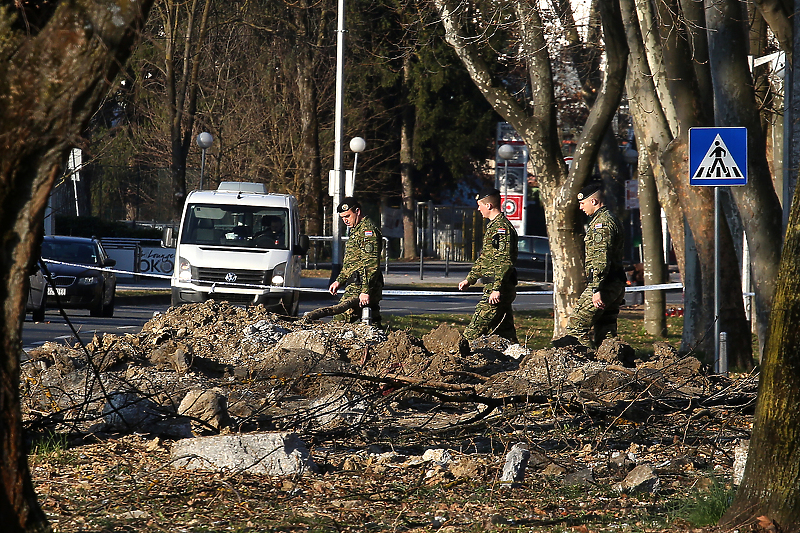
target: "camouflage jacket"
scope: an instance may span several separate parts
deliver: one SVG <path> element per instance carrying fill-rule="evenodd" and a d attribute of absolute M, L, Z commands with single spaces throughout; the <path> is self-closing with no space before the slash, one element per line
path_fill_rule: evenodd
<path fill-rule="evenodd" d="M 511 291 L 516 285 L 516 270 L 514 266 L 517 258 L 517 233 L 505 215 L 501 213 L 489 222 L 485 230 L 482 248 L 480 255 L 470 271 L 466 279 L 471 285 L 476 283 L 479 278 L 483 278 L 485 292 L 498 291 Z"/>
<path fill-rule="evenodd" d="M 620 222 L 607 206 L 602 206 L 589 218 L 587 230 L 584 240 L 585 248 L 585 272 L 588 284 L 593 292 L 598 292 L 601 287 L 605 288 L 608 282 L 619 281 L 624 282 L 626 278 L 623 269 L 623 262 L 624 238 Z"/>
<path fill-rule="evenodd" d="M 360 293 L 373 293 L 383 288 L 383 279 L 380 269 L 380 255 L 383 242 L 381 233 L 371 220 L 364 216 L 358 224 L 349 230 L 349 237 L 346 243 L 342 270 L 336 280 L 341 285 L 348 284 L 352 287 L 360 287 Z"/>

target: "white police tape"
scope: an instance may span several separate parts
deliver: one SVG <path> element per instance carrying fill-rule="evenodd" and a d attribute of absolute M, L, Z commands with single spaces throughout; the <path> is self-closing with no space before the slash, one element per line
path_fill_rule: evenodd
<path fill-rule="evenodd" d="M 84 264 L 79 264 L 42 258 L 42 261 L 49 264 L 55 264 L 94 270 L 99 271 L 109 272 L 117 274 L 164 279 L 169 279 L 173 276 L 164 274 L 154 274 L 133 272 L 109 268 L 99 268 Z"/>
<path fill-rule="evenodd" d="M 312 293 L 329 293 L 328 288 L 296 287 L 241 283 L 217 282 L 210 282 L 206 280 L 197 280 L 193 279 L 187 281 L 209 288 L 209 292 L 214 293 L 218 287 L 263 290 L 269 289 L 279 291 L 288 290 Z M 474 296 L 482 294 L 482 291 L 469 291 L 441 290 L 437 291 L 417 290 L 405 290 L 383 289 L 382 296 Z M 171 279 L 172 275 L 140 273 L 108 268 L 99 268 L 89 267 L 84 264 L 78 264 L 47 259 L 42 260 L 47 263 L 84 268 L 89 268 L 93 270 L 111 272 L 116 274 L 129 275 L 161 279 Z M 683 285 L 679 283 L 668 283 L 644 286 L 626 286 L 626 292 L 638 292 L 656 290 L 666 290 L 683 289 Z M 537 291 L 518 291 L 516 296 L 537 295 L 551 295 L 555 292 L 551 290 Z"/>

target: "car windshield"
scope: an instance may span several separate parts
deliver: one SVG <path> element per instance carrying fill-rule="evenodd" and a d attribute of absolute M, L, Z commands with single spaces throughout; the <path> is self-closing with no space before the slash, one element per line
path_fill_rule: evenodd
<path fill-rule="evenodd" d="M 532 238 L 523 236 L 518 239 L 518 248 L 519 252 L 527 253 L 546 254 L 550 254 L 549 243 L 546 238 Z"/>
<path fill-rule="evenodd" d="M 284 208 L 209 204 L 192 204 L 187 207 L 181 237 L 181 244 L 218 245 L 251 248 L 274 249 L 288 249 L 289 244 L 288 233 L 288 210 Z"/>
<path fill-rule="evenodd" d="M 94 265 L 98 264 L 98 258 L 97 249 L 93 244 L 85 242 L 63 241 L 45 241 L 42 245 L 42 251 L 41 255 L 45 259 L 70 263 Z"/>

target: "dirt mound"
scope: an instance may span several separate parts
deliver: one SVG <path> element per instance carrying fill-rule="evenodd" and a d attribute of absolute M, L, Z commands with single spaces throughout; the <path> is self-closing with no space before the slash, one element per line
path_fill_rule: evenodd
<path fill-rule="evenodd" d="M 635 362 L 623 342 L 612 343 L 596 354 L 570 348 L 539 350 L 517 360 L 505 354 L 511 343 L 493 335 L 467 343 L 458 329 L 445 323 L 420 339 L 404 331 L 385 332 L 360 323 L 291 321 L 267 311 L 261 306 L 243 308 L 215 301 L 168 309 L 147 322 L 139 334 L 97 336 L 84 346 L 48 343 L 29 354 L 31 359 L 23 367 L 23 397 L 27 416 L 70 425 L 72 430 L 87 430 L 100 420 L 110 393 L 134 393 L 163 407 L 165 416 L 176 416 L 178 406 L 189 391 L 217 388 L 227 395 L 228 410 L 239 428 L 274 427 L 276 418 L 287 418 L 321 398 L 345 395 L 353 401 L 382 396 L 402 385 L 427 395 L 443 389 L 487 401 L 526 397 L 582 394 L 608 401 L 618 401 L 648 385 L 662 391 L 670 389 L 671 377 L 681 378 L 673 388 L 682 394 L 709 388 L 699 373 L 700 363 L 691 358 L 682 358 L 668 345 L 656 346 L 658 356 L 647 362 Z"/>

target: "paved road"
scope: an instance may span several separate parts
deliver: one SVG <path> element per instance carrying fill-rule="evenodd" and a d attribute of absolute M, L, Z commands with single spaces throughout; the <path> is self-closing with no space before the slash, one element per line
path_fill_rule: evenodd
<path fill-rule="evenodd" d="M 468 271 L 470 264 L 436 262 L 425 264 L 423 280 L 419 279 L 419 263 L 392 264 L 386 278 L 387 290 L 405 290 L 414 289 L 426 291 L 449 289 L 454 293 L 429 296 L 394 295 L 385 294 L 381 305 L 382 313 L 400 315 L 427 313 L 472 313 L 480 295 L 480 287 L 473 288 L 474 292 L 463 294 L 455 290 L 459 281 L 463 279 Z M 117 305 L 114 318 L 92 318 L 86 310 L 67 310 L 68 317 L 85 342 L 89 341 L 96 332 L 119 334 L 139 332 L 144 324 L 156 313 L 165 311 L 168 307 L 168 297 L 161 303 L 143 303 L 139 305 Z M 47 341 L 62 341 L 74 342 L 74 337 L 70 328 L 57 310 L 51 309 L 46 312 L 46 322 L 34 323 L 27 314 L 23 328 L 23 346 L 27 349 L 40 345 Z M 515 309 L 521 310 L 553 308 L 551 295 L 519 295 L 514 304 Z M 300 306 L 300 314 L 333 303 L 339 300 L 323 292 L 303 293 Z M 328 279 L 303 278 L 303 286 L 321 289 L 328 287 Z M 522 284 L 518 291 L 534 291 L 551 289 L 550 285 Z M 682 298 L 681 292 L 668 292 L 668 305 L 681 305 Z M 145 288 L 148 282 L 141 282 L 137 285 L 121 281 L 118 289 Z M 151 286 L 169 286 L 163 280 L 148 283 Z"/>

